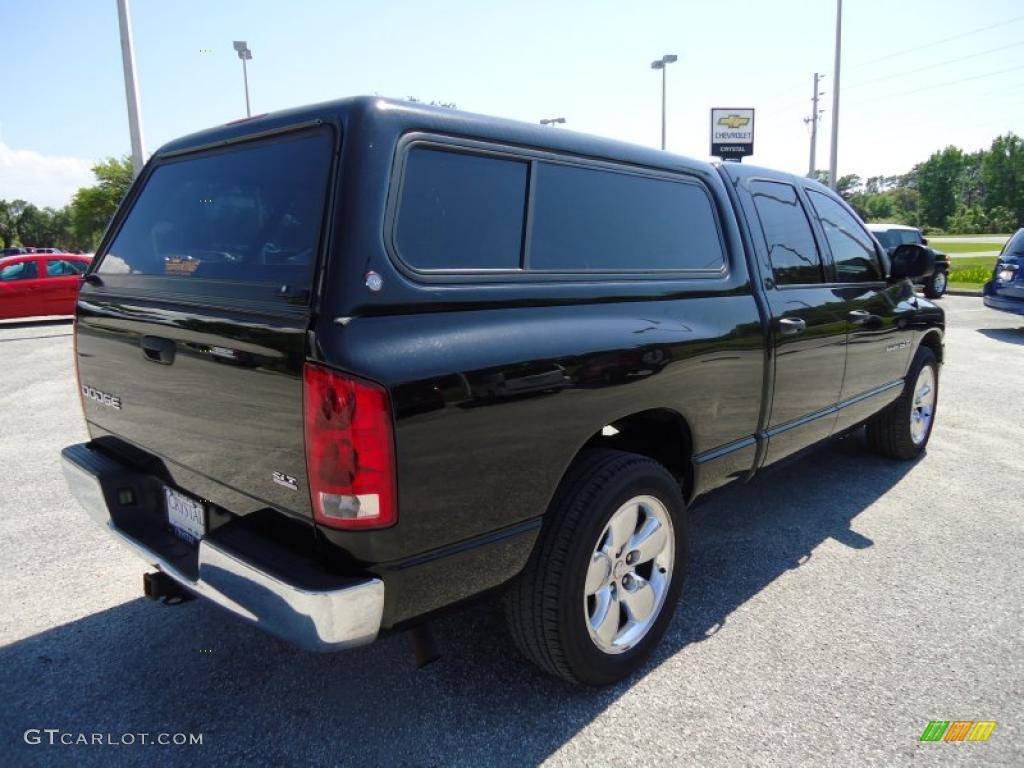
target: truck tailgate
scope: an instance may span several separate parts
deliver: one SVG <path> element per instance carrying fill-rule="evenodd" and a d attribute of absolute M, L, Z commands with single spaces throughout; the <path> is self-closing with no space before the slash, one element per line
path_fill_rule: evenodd
<path fill-rule="evenodd" d="M 240 515 L 270 506 L 304 518 L 311 517 L 305 465 L 302 378 L 316 269 L 320 262 L 336 135 L 331 127 L 296 128 L 153 159 L 125 204 L 79 293 L 76 358 L 85 413 L 93 439 L 132 456 L 136 462 L 161 461 L 167 481 L 194 498 L 205 499 Z"/>
<path fill-rule="evenodd" d="M 79 305 L 77 360 L 85 412 L 92 436 L 118 438 L 163 461 L 174 483 L 240 514 L 268 504 L 304 517 L 310 516 L 303 443 L 302 368 L 306 319 L 302 315 L 291 319 L 256 317 L 182 309 L 120 298 L 116 300 L 92 296 Z M 238 501 L 239 492 L 253 500 Z"/>

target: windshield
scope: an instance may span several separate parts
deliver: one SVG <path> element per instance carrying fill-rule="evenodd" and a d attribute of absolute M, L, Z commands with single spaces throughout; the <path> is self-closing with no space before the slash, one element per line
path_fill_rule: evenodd
<path fill-rule="evenodd" d="M 895 248 L 903 244 L 921 244 L 921 236 L 918 230 L 912 229 L 889 229 L 891 230 L 872 231 L 874 235 L 885 249 L 890 250 Z"/>
<path fill-rule="evenodd" d="M 872 233 L 884 248 L 889 249 L 893 248 L 900 244 L 892 231 L 888 230 L 884 231 L 873 231 Z"/>
<path fill-rule="evenodd" d="M 1001 255 L 1014 256 L 1024 256 L 1024 228 L 1017 231 L 1004 246 Z"/>
<path fill-rule="evenodd" d="M 331 132 L 322 129 L 238 145 L 229 149 L 169 161 L 156 167 L 98 268 L 98 274 L 172 277 L 184 282 L 203 281 L 274 284 L 303 289 L 310 288 L 319 239 L 331 154 Z"/>

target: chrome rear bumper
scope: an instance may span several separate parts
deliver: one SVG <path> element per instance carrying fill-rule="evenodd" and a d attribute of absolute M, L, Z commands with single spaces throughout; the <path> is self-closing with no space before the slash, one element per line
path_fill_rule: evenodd
<path fill-rule="evenodd" d="M 332 651 L 373 642 L 379 632 L 384 606 L 384 584 L 380 579 L 367 578 L 329 589 L 309 589 L 290 584 L 209 539 L 200 540 L 198 547 L 198 578 L 192 578 L 161 555 L 144 545 L 115 524 L 107 498 L 117 490 L 103 485 L 105 476 L 125 473 L 126 468 L 86 444 L 67 446 L 62 453 L 63 471 L 72 494 L 91 517 L 106 528 L 148 563 L 162 571 L 193 593 L 208 599 L 240 618 L 282 639 L 308 650 Z"/>

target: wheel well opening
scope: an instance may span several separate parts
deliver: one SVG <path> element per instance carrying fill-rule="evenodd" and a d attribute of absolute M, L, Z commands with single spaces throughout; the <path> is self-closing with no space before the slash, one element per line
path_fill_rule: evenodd
<path fill-rule="evenodd" d="M 684 496 L 688 497 L 693 486 L 692 441 L 690 430 L 684 418 L 677 412 L 667 409 L 651 409 L 616 420 L 599 431 L 588 440 L 582 450 L 597 447 L 610 448 L 644 455 L 662 464 L 679 480 L 684 492 Z"/>
<path fill-rule="evenodd" d="M 921 346 L 925 346 L 932 350 L 938 362 L 941 364 L 943 363 L 943 345 L 938 334 L 933 332 L 925 335 L 921 341 Z"/>

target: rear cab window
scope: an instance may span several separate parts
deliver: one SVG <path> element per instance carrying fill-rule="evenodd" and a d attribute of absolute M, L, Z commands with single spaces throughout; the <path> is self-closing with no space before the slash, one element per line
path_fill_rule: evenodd
<path fill-rule="evenodd" d="M 307 302 L 316 265 L 334 142 L 332 130 L 325 127 L 243 142 L 220 149 L 169 158 L 155 167 L 96 269 L 104 283 L 112 288 L 131 287 L 179 293 Z"/>

